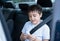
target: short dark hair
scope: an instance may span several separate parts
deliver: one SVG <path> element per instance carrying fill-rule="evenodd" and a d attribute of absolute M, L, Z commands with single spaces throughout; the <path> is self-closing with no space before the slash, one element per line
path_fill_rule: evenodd
<path fill-rule="evenodd" d="M 42 11 L 42 7 L 40 5 L 36 4 L 32 5 L 28 8 L 28 13 L 32 11 L 38 11 L 38 12 L 40 15 Z"/>

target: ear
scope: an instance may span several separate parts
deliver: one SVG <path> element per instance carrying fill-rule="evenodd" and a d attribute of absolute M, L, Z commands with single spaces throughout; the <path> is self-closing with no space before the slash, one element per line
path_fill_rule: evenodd
<path fill-rule="evenodd" d="M 40 15 L 40 19 L 42 16 L 42 12 Z"/>

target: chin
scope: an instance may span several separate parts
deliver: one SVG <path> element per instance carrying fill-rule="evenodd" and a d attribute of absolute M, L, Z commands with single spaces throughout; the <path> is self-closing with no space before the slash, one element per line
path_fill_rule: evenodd
<path fill-rule="evenodd" d="M 34 22 L 32 23 L 35 25 L 38 23 Z"/>

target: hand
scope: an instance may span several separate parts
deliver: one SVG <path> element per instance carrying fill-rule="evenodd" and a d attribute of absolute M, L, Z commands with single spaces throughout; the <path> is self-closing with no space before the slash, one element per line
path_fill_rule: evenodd
<path fill-rule="evenodd" d="M 36 40 L 36 36 L 34 35 L 29 34 L 27 38 L 31 41 L 35 41 Z"/>
<path fill-rule="evenodd" d="M 21 40 L 23 40 L 27 39 L 27 35 L 23 33 L 22 33 L 20 37 Z"/>
<path fill-rule="evenodd" d="M 27 35 L 25 34 L 23 34 L 23 38 L 26 39 L 27 39 Z"/>

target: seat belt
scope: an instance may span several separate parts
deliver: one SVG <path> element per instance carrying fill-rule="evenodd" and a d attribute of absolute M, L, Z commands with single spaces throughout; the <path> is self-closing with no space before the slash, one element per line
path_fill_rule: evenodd
<path fill-rule="evenodd" d="M 35 27 L 30 31 L 30 34 L 32 34 L 42 26 L 51 20 L 52 20 L 53 16 L 52 18 L 52 14 L 48 17 L 42 22 Z"/>

